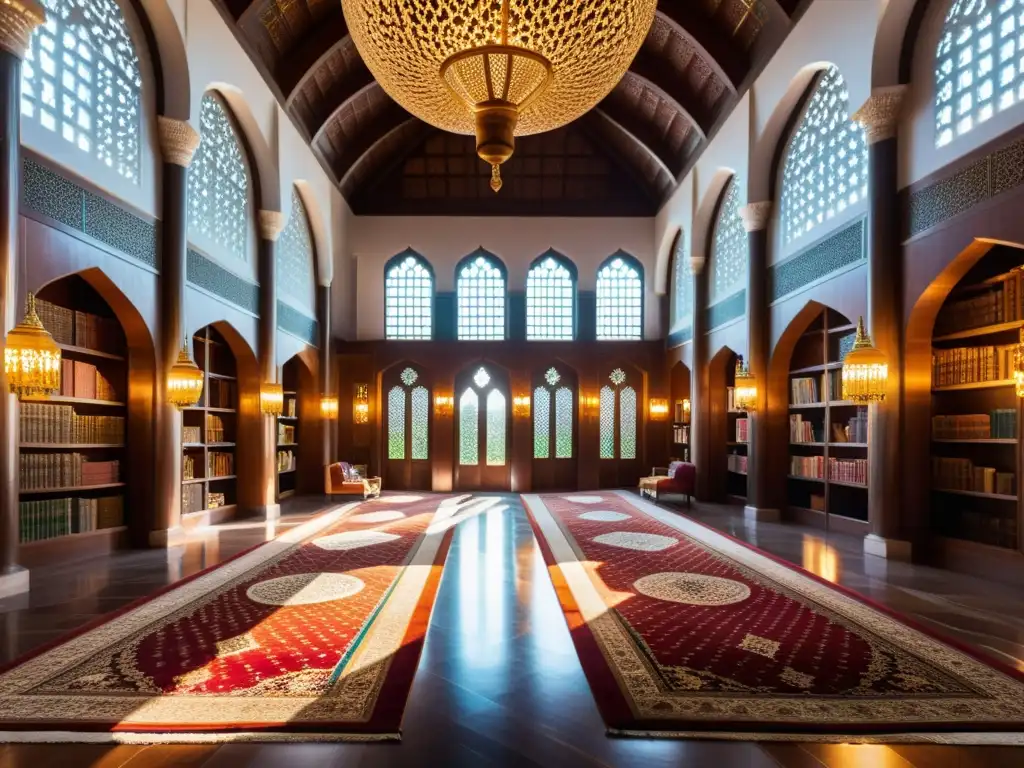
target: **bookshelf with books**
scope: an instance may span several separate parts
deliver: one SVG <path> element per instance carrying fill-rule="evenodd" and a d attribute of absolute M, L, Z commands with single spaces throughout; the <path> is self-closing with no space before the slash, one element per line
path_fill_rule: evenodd
<path fill-rule="evenodd" d="M 691 414 L 690 410 L 691 396 L 690 383 L 691 379 L 689 370 L 682 361 L 675 363 L 670 372 L 670 400 L 669 404 L 671 421 L 670 446 L 670 451 L 669 455 L 672 460 L 690 461 L 691 451 L 690 441 L 691 423 Z"/>
<path fill-rule="evenodd" d="M 852 345 L 855 330 L 848 318 L 826 307 L 812 320 L 795 345 L 790 361 L 789 380 L 789 409 L 788 516 L 800 522 L 819 526 L 840 528 L 853 533 L 867 532 L 867 462 L 868 454 L 867 409 L 842 400 L 841 374 L 842 358 Z"/>
<path fill-rule="evenodd" d="M 727 497 L 732 501 L 745 503 L 747 496 L 747 473 L 749 430 L 749 421 L 747 412 L 736 407 L 734 396 L 735 370 L 736 357 L 734 357 L 727 375 L 727 418 L 728 436 L 726 446 L 726 467 L 727 471 L 726 484 Z"/>
<path fill-rule="evenodd" d="M 931 480 L 929 527 L 934 537 L 983 552 L 988 547 L 1019 555 L 1023 544 L 1021 527 L 1022 515 L 1018 483 L 1022 465 L 1017 435 L 1021 406 L 1013 387 L 1013 355 L 1024 320 L 1024 298 L 1021 294 L 1023 268 L 1018 250 L 996 248 L 969 271 L 949 295 L 936 316 L 932 339 Z"/>
<path fill-rule="evenodd" d="M 297 484 L 299 429 L 300 422 L 298 374 L 297 367 L 300 363 L 295 357 L 283 365 L 281 382 L 284 390 L 283 413 L 277 418 L 276 433 L 277 452 L 276 456 L 277 478 L 277 491 L 278 499 L 286 498 L 297 492 Z"/>
<path fill-rule="evenodd" d="M 184 521 L 217 510 L 218 518 L 229 515 L 237 504 L 236 456 L 238 405 L 238 388 L 235 359 L 230 347 L 215 328 L 209 326 L 195 333 L 192 341 L 194 360 L 204 374 L 204 389 L 196 407 L 184 409 L 182 416 L 182 492 L 181 510 Z"/>

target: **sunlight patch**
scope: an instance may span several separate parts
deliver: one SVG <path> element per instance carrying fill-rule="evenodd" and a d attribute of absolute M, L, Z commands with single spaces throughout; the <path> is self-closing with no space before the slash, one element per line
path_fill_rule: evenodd
<path fill-rule="evenodd" d="M 289 606 L 310 605 L 344 599 L 360 592 L 366 586 L 362 580 L 353 576 L 337 573 L 306 573 L 275 578 L 257 583 L 249 587 L 246 594 L 250 600 L 264 605 Z"/>
<path fill-rule="evenodd" d="M 601 496 L 585 495 L 576 495 L 572 496 L 565 496 L 564 499 L 570 502 L 580 504 L 595 504 L 600 503 L 605 500 Z"/>
<path fill-rule="evenodd" d="M 382 503 L 393 504 L 401 504 L 417 502 L 422 500 L 423 496 L 411 495 L 397 495 L 395 496 L 388 496 L 376 499 L 374 501 Z"/>
<path fill-rule="evenodd" d="M 372 530 L 362 530 L 360 531 L 348 531 L 315 539 L 312 543 L 319 548 L 330 551 L 345 551 L 392 542 L 401 538 L 398 534 Z"/>
<path fill-rule="evenodd" d="M 348 518 L 349 522 L 364 524 L 388 522 L 405 518 L 405 515 L 401 512 L 393 510 L 382 510 L 382 511 L 358 514 L 352 516 Z"/>
<path fill-rule="evenodd" d="M 674 545 L 678 542 L 676 538 L 654 534 L 619 531 L 600 535 L 592 540 L 597 543 L 632 550 L 650 552 L 662 551 Z"/>
<path fill-rule="evenodd" d="M 599 522 L 615 522 L 630 519 L 630 515 L 609 510 L 604 510 L 600 511 L 592 511 L 579 514 L 579 518 L 585 520 Z"/>

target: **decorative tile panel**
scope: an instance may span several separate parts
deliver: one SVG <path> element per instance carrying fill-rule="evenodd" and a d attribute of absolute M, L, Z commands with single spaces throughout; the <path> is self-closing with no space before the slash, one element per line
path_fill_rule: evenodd
<path fill-rule="evenodd" d="M 771 287 L 770 300 L 774 301 L 844 267 L 866 258 L 866 220 L 861 218 L 851 224 L 774 267 L 769 270 L 769 278 Z"/>
<path fill-rule="evenodd" d="M 313 346 L 317 346 L 317 320 L 307 316 L 284 302 L 277 301 L 277 328 L 283 330 Z"/>
<path fill-rule="evenodd" d="M 84 195 L 85 223 L 85 232 L 98 240 L 112 246 L 152 267 L 157 266 L 157 254 L 156 231 L 154 226 L 107 200 L 86 191 Z"/>
<path fill-rule="evenodd" d="M 187 281 L 198 287 L 202 288 L 227 301 L 232 303 L 253 314 L 258 314 L 258 299 L 259 287 L 228 271 L 193 249 L 187 251 Z"/>
<path fill-rule="evenodd" d="M 990 196 L 989 181 L 989 158 L 985 158 L 947 178 L 930 185 L 910 195 L 908 216 L 910 237 L 915 235 L 970 209 Z"/>
<path fill-rule="evenodd" d="M 709 331 L 745 315 L 746 311 L 746 288 L 707 308 L 707 327 Z"/>

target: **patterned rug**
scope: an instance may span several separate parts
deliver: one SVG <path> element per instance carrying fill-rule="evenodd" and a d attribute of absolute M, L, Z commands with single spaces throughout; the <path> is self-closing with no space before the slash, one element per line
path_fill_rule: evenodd
<path fill-rule="evenodd" d="M 0 741 L 111 741 L 137 743 L 250 741 L 397 740 L 401 719 L 418 660 L 451 536 L 445 521 L 457 511 L 449 496 L 392 496 L 337 508 L 225 563 L 129 607 L 10 666 L 0 677 Z"/>
<path fill-rule="evenodd" d="M 586 675 L 610 734 L 648 736 L 911 743 L 1024 744 L 1024 675 L 941 639 L 861 597 L 679 514 L 664 510 L 625 491 L 584 494 L 523 496 Z"/>

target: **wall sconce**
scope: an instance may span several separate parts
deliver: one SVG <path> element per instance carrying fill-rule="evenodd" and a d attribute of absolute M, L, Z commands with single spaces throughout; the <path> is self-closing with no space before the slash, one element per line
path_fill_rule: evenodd
<path fill-rule="evenodd" d="M 454 407 L 454 397 L 450 395 L 436 395 L 434 401 L 434 408 L 436 416 L 449 416 L 453 413 Z"/>
<path fill-rule="evenodd" d="M 367 384 L 356 384 L 353 402 L 353 424 L 367 424 L 369 421 L 369 397 Z"/>
<path fill-rule="evenodd" d="M 591 415 L 597 414 L 600 407 L 600 400 L 599 396 L 592 394 L 581 396 L 584 412 Z"/>
<path fill-rule="evenodd" d="M 691 400 L 687 398 L 682 401 L 682 422 L 688 424 L 690 423 L 691 419 Z"/>
<path fill-rule="evenodd" d="M 332 396 L 324 395 L 321 397 L 320 408 L 322 418 L 332 420 L 337 419 L 339 414 L 339 409 L 338 398 Z"/>
<path fill-rule="evenodd" d="M 649 413 L 652 420 L 658 421 L 662 421 L 666 419 L 669 411 L 669 405 L 667 400 L 662 398 L 651 398 L 649 401 Z"/>
<path fill-rule="evenodd" d="M 513 399 L 513 416 L 523 418 L 530 416 L 530 407 L 531 401 L 529 396 L 515 396 Z"/>
<path fill-rule="evenodd" d="M 278 416 L 283 413 L 283 388 L 281 384 L 270 382 L 263 382 L 260 387 L 260 409 L 263 414 Z"/>

